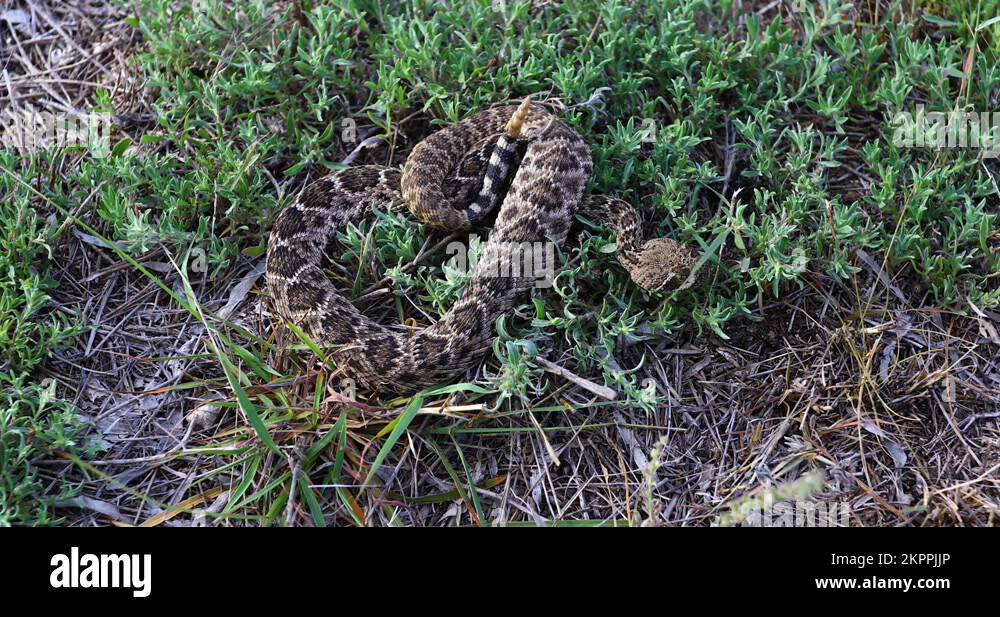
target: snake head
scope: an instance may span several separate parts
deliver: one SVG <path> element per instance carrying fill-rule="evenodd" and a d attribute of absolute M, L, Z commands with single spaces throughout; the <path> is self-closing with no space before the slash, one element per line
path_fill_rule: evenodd
<path fill-rule="evenodd" d="M 696 261 L 693 251 L 685 245 L 668 238 L 656 238 L 646 241 L 633 262 L 626 265 L 631 277 L 638 285 L 651 292 L 676 290 L 687 280 Z"/>

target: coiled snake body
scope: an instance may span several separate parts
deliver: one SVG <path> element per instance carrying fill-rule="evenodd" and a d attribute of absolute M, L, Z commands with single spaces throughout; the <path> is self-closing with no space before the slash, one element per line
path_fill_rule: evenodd
<path fill-rule="evenodd" d="M 504 275 L 510 254 L 506 247 L 547 241 L 564 242 L 576 212 L 612 228 L 617 234 L 617 256 L 634 281 L 649 291 L 669 290 L 686 280 L 694 258 L 685 246 L 664 237 L 643 242 L 639 217 L 627 202 L 604 196 L 583 196 L 593 166 L 589 148 L 575 131 L 556 117 L 526 101 L 518 108 L 509 107 L 487 110 L 429 136 L 414 148 L 402 169 L 363 165 L 342 170 L 311 183 L 277 219 L 268 244 L 266 280 L 276 311 L 326 349 L 344 373 L 373 389 L 403 393 L 448 381 L 478 363 L 491 343 L 497 318 L 512 310 L 534 284 L 534 278 Z M 337 231 L 361 220 L 375 206 L 404 204 L 422 223 L 451 232 L 467 229 L 478 223 L 500 204 L 494 228 L 463 295 L 439 321 L 417 332 L 394 331 L 366 317 L 338 291 L 321 269 L 327 245 Z M 511 179 L 519 145 L 524 155 Z"/>

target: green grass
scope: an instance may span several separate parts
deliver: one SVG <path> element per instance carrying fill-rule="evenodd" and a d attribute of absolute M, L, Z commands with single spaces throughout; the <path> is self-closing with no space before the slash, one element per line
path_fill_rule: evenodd
<path fill-rule="evenodd" d="M 49 507 L 52 501 L 65 496 L 60 490 L 54 496 L 46 490 L 33 463 L 40 456 L 52 455 L 55 450 L 77 452 L 82 444 L 77 435 L 81 425 L 71 407 L 55 397 L 56 383 L 51 380 L 35 382 L 30 374 L 54 350 L 71 341 L 76 331 L 73 322 L 55 313 L 43 314 L 53 282 L 48 278 L 45 264 L 50 255 L 50 245 L 56 228 L 42 220 L 31 204 L 29 192 L 18 179 L 7 173 L 0 174 L 0 240 L 4 249 L 0 252 L 0 526 L 19 524 L 43 525 L 55 522 Z M 21 166 L 22 180 L 30 183 L 41 170 L 29 166 Z M 17 167 L 14 157 L 7 153 L 0 153 L 0 163 L 6 170 Z"/>
<path fill-rule="evenodd" d="M 162 241 L 206 246 L 211 266 L 221 270 L 239 248 L 261 247 L 278 206 L 268 174 L 291 176 L 313 166 L 333 167 L 346 145 L 339 141 L 341 120 L 352 115 L 390 131 L 414 111 L 442 125 L 501 99 L 546 91 L 569 104 L 584 102 L 600 88 L 611 87 L 603 114 L 585 108 L 566 115 L 592 141 L 597 169 L 592 188 L 619 194 L 643 206 L 659 228 L 704 249 L 721 234 L 731 234 L 732 255 L 721 260 L 713 284 L 683 295 L 680 309 L 661 309 L 664 300 L 637 293 L 602 248 L 613 239 L 599 234 L 565 256 L 570 264 L 543 309 L 548 334 L 605 346 L 617 336 L 666 333 L 690 317 L 701 331 L 725 335 L 727 323 L 758 302 L 803 285 L 802 273 L 816 271 L 843 283 L 854 271 L 849 252 L 856 248 L 885 253 L 892 269 L 908 267 L 939 305 L 996 305 L 1000 292 L 982 279 L 993 268 L 985 239 L 994 226 L 984 199 L 994 191 L 974 152 L 901 150 L 878 138 L 851 147 L 844 129 L 870 113 L 888 116 L 921 100 L 932 109 L 985 109 L 999 78 L 990 53 L 977 54 L 968 91 L 956 101 L 956 87 L 968 47 L 961 38 L 945 36 L 953 27 L 910 23 L 850 24 L 839 14 L 848 4 L 830 1 L 801 15 L 801 32 L 750 18 L 745 36 L 731 34 L 727 8 L 710 9 L 697 2 L 574 3 L 527 18 L 529 3 L 472 2 L 428 15 L 416 8 L 381 14 L 375 4 L 351 3 L 307 9 L 304 29 L 295 24 L 287 35 L 275 36 L 265 2 L 237 2 L 241 10 L 175 11 L 167 18 L 165 2 L 147 1 L 139 24 L 151 47 L 142 64 L 161 97 L 155 107 L 163 135 L 155 139 L 184 155 L 170 161 L 121 158 L 91 169 L 84 181 L 124 177 L 126 186 L 106 191 L 99 210 L 119 240 L 133 240 L 136 253 Z M 421 229 L 400 227 L 392 216 L 376 223 L 376 253 L 387 270 L 406 263 L 425 238 Z M 709 146 L 729 124 L 735 135 L 735 149 L 746 166 L 728 185 L 745 189 L 739 203 L 716 209 L 725 173 Z M 399 292 L 429 296 L 436 310 L 456 291 L 435 278 L 441 270 L 426 267 L 394 279 Z M 831 174 L 860 161 L 876 185 L 858 204 L 826 187 Z M 560 315 L 596 313 L 597 330 Z M 656 141 L 642 142 L 642 119 L 652 119 Z M 914 36 L 917 24 L 937 37 Z M 619 300 L 593 307 L 594 296 Z M 123 203 L 122 195 L 138 195 L 136 202 Z M 585 351 L 581 362 L 598 357 Z"/>
<path fill-rule="evenodd" d="M 525 319 L 503 325 L 482 385 L 502 400 L 527 402 L 551 390 L 533 360 L 539 340 L 572 350 L 576 367 L 624 393 L 623 406 L 651 409 L 657 398 L 630 367 L 607 361 L 620 345 L 671 334 L 691 325 L 699 335 L 725 337 L 759 304 L 817 284 L 848 286 L 860 267 L 852 252 L 865 249 L 928 304 L 959 311 L 1000 305 L 1000 262 L 989 246 L 996 229 L 996 188 L 975 151 L 904 149 L 890 143 L 892 114 L 923 104 L 928 109 L 991 109 L 1000 78 L 997 66 L 997 23 L 976 29 L 998 10 L 998 1 L 923 2 L 932 18 L 907 13 L 908 2 L 867 21 L 851 21 L 849 2 L 816 1 L 786 22 L 746 15 L 745 28 L 734 25 L 731 3 L 666 0 L 555 2 L 533 10 L 531 2 L 474 0 L 452 3 L 304 2 L 301 24 L 263 0 L 203 0 L 190 6 L 164 0 L 140 0 L 134 22 L 148 46 L 138 61 L 155 98 L 154 117 L 137 145 L 149 154 L 134 157 L 122 146 L 108 159 L 85 159 L 61 181 L 40 181 L 46 198 L 71 211 L 96 189 L 96 224 L 135 257 L 161 245 L 174 254 L 204 248 L 211 277 L 220 276 L 240 254 L 261 255 L 272 222 L 305 177 L 335 167 L 353 145 L 341 139 L 345 118 L 373 127 L 401 147 L 496 101 L 541 93 L 576 106 L 603 92 L 600 104 L 572 108 L 563 115 L 592 144 L 596 170 L 590 189 L 622 196 L 643 210 L 652 235 L 671 235 L 709 254 L 704 275 L 692 288 L 670 295 L 650 295 L 635 287 L 608 249 L 615 238 L 597 228 L 562 249 L 563 267 L 553 289 L 536 294 Z M 72 449 L 72 415 L 28 376 L 52 349 L 68 342 L 74 330 L 55 311 L 34 320 L 45 301 L 46 277 L 36 269 L 54 232 L 29 206 L 27 191 L 4 173 L 0 178 L 3 240 L 19 248 L 2 256 L 3 382 L 2 523 L 49 520 L 29 462 L 51 448 Z M 364 227 L 343 234 L 343 264 L 360 276 L 343 282 L 357 293 L 387 275 L 396 297 L 407 296 L 429 314 L 440 315 L 459 294 L 466 279 L 447 268 L 445 254 L 403 271 L 431 235 L 423 227 L 383 212 Z M 221 371 L 262 442 L 290 421 L 320 427 L 320 419 L 281 392 L 249 398 L 244 391 L 252 385 L 296 376 L 303 366 L 270 367 L 273 346 L 207 322 L 215 330 Z M 277 522 L 291 486 L 291 477 L 269 484 L 265 494 L 234 493 L 226 513 L 255 505 L 267 522 Z M 32 184 L 58 153 L 23 160 L 3 159 L 4 167 Z M 394 444 L 413 417 L 413 406 L 377 437 Z M 246 474 L 256 470 L 269 444 L 239 455 Z M 336 485 L 347 470 L 342 447 L 325 480 Z M 325 435 L 346 445 L 346 430 L 340 422 Z M 962 71 L 973 41 L 979 43 L 968 75 Z M 338 498 L 349 507 L 357 495 L 341 487 Z M 374 478 L 374 467 L 351 471 L 357 477 Z M 303 485 L 314 518 L 318 503 Z M 94 108 L 113 106 L 99 92 Z"/>

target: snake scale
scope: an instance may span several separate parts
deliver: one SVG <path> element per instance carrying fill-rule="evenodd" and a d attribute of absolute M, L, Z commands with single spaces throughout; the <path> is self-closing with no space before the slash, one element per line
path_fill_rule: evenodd
<path fill-rule="evenodd" d="M 641 222 L 632 206 L 616 198 L 583 194 L 592 170 L 591 151 L 579 134 L 557 117 L 526 100 L 518 107 L 501 107 L 484 111 L 430 135 L 413 149 L 402 169 L 370 165 L 345 168 L 310 183 L 276 219 L 267 249 L 266 281 L 277 315 L 299 327 L 326 351 L 346 375 L 379 392 L 406 393 L 451 380 L 477 364 L 491 345 L 497 319 L 513 310 L 535 283 L 534 278 L 504 275 L 511 253 L 504 247 L 552 241 L 562 244 L 577 213 L 611 228 L 617 234 L 617 256 L 636 284 L 650 291 L 670 290 L 685 281 L 694 263 L 692 251 L 668 237 L 643 241 Z M 336 233 L 362 220 L 372 208 L 387 205 L 407 207 L 414 217 L 432 227 L 452 232 L 473 228 L 499 208 L 492 231 L 463 294 L 441 319 L 421 330 L 402 331 L 386 327 L 363 315 L 323 272 L 325 253 Z"/>

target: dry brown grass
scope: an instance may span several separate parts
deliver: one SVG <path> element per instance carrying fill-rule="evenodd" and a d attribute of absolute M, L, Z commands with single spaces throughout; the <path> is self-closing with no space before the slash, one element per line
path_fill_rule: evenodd
<path fill-rule="evenodd" d="M 489 523 L 581 520 L 690 525 L 713 523 L 737 499 L 819 468 L 828 481 L 816 500 L 849 502 L 853 525 L 992 525 L 1000 504 L 1000 430 L 998 314 L 969 317 L 904 306 L 894 295 L 889 306 L 876 278 L 856 290 L 810 290 L 759 311 L 765 322 L 747 326 L 740 339 L 728 342 L 686 336 L 626 352 L 647 354 L 644 375 L 665 386 L 666 403 L 653 412 L 611 408 L 585 388 L 553 377 L 558 387 L 532 411 L 510 406 L 493 414 L 476 405 L 450 413 L 461 424 L 429 414 L 410 426 L 400 463 L 378 473 L 388 496 L 374 490 L 358 491 L 357 502 L 366 524 L 452 525 L 473 523 L 466 499 L 420 504 L 420 498 L 452 492 L 455 486 L 436 449 L 462 474 L 461 453 L 477 483 L 497 484 L 478 490 Z M 64 383 L 79 382 L 73 401 L 101 428 L 110 449 L 90 464 L 113 479 L 98 476 L 83 485 L 91 503 L 112 504 L 116 520 L 139 523 L 159 512 L 145 498 L 173 506 L 207 491 L 201 479 L 226 492 L 240 482 L 239 470 L 218 473 L 230 460 L 195 450 L 218 443 L 230 444 L 233 432 L 248 431 L 243 417 L 228 408 L 197 431 L 185 419 L 204 411 L 205 400 L 229 397 L 217 366 L 207 358 L 158 362 L 150 358 L 206 354 L 203 330 L 187 312 L 170 308 L 164 293 L 142 276 L 93 258 L 102 251 L 74 237 L 63 248 L 66 267 L 56 300 L 64 306 L 86 306 L 96 334 L 51 361 L 50 371 Z M 294 468 L 302 451 L 329 431 L 344 406 L 332 397 L 320 406 L 320 430 L 305 432 L 301 421 L 271 431 L 289 458 L 268 456 L 251 491 Z M 370 463 L 378 447 L 360 440 L 385 424 L 387 411 L 375 406 L 351 412 L 351 459 Z M 257 273 L 250 262 L 198 291 L 206 309 L 223 308 L 240 278 Z M 234 320 L 266 337 L 273 326 L 253 294 Z M 289 397 L 307 407 L 312 398 L 312 372 L 297 383 L 283 385 Z M 431 429 L 455 424 L 501 431 L 495 435 L 428 435 Z M 347 510 L 333 499 L 323 507 L 331 523 L 350 523 Z M 77 524 L 107 524 L 107 512 L 81 512 Z M 659 449 L 659 459 L 648 491 L 650 455 Z M 306 524 L 309 514 L 299 506 L 291 521 Z M 860 316 L 868 290 L 879 298 Z M 555 361 L 569 370 L 573 361 L 564 357 Z M 155 254 L 144 263 L 158 269 Z M 172 522 L 189 523 L 188 514 Z"/>

